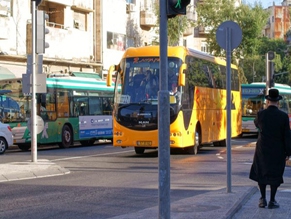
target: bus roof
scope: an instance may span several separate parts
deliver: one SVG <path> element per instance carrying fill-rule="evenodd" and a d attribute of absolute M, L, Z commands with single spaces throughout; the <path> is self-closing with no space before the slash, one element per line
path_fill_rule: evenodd
<path fill-rule="evenodd" d="M 248 89 L 252 88 L 257 89 L 259 88 L 264 89 L 266 88 L 266 82 L 254 82 L 250 84 L 241 84 L 242 89 L 244 88 Z M 280 93 L 285 94 L 291 94 L 291 87 L 289 85 L 283 84 L 275 83 L 273 88 L 274 88 L 278 89 Z M 243 90 L 242 92 L 244 93 Z"/>
<path fill-rule="evenodd" d="M 48 78 L 46 78 L 46 82 L 48 87 L 51 88 L 61 88 L 66 89 L 64 88 L 71 89 L 87 90 L 106 91 L 112 91 L 113 93 L 114 88 L 113 86 L 109 87 L 106 85 L 106 81 L 98 78 L 86 77 L 80 77 L 72 76 L 66 75 L 68 76 L 57 76 L 55 77 L 51 76 Z M 18 83 L 22 83 L 22 78 L 13 78 L 15 79 L 10 79 L 0 80 L 0 82 L 3 81 L 6 83 L 13 83 L 17 82 Z"/>
<path fill-rule="evenodd" d="M 266 87 L 266 82 L 254 82 L 250 84 L 242 84 L 242 87 Z M 289 85 L 285 84 L 275 83 L 274 86 L 274 88 L 290 88 L 291 90 L 291 87 Z"/>
<path fill-rule="evenodd" d="M 221 58 L 215 57 L 204 52 L 196 50 L 191 48 L 187 48 L 182 46 L 169 46 L 168 49 L 168 56 L 171 57 L 183 58 L 184 61 L 187 55 L 189 55 L 206 60 L 213 62 L 215 62 L 225 66 L 226 65 L 226 61 L 225 60 Z M 158 46 L 146 46 L 142 47 L 131 47 L 126 50 L 123 55 L 123 58 L 144 57 L 159 57 L 160 55 L 160 47 Z M 238 68 L 236 66 L 232 64 L 233 69 L 234 68 Z"/>
<path fill-rule="evenodd" d="M 54 87 L 55 88 L 66 88 L 70 89 L 89 90 L 94 90 L 109 91 L 113 91 L 113 86 L 109 87 L 106 85 L 106 81 L 97 79 L 95 78 L 72 77 L 50 77 L 52 78 L 47 78 L 47 86 L 50 88 Z"/>

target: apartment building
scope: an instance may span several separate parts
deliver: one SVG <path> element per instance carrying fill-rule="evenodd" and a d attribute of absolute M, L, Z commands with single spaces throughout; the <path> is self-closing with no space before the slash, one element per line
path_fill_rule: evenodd
<path fill-rule="evenodd" d="M 270 16 L 269 17 L 266 25 L 263 31 L 263 36 L 265 36 L 272 39 L 285 39 L 286 41 L 286 34 L 290 27 L 291 22 L 290 24 L 289 6 L 291 5 L 291 1 L 290 0 L 288 1 L 283 1 L 281 6 L 276 6 L 274 2 L 272 6 L 271 6 L 266 9 L 270 12 Z"/>
<path fill-rule="evenodd" d="M 120 60 L 125 49 L 132 46 L 136 47 L 146 45 L 150 45 L 159 37 L 155 30 L 156 20 L 156 16 L 154 10 L 156 0 L 43 0 L 38 7 L 39 10 L 45 11 L 48 16 L 47 25 L 49 32 L 46 36 L 46 41 L 50 46 L 45 51 L 43 55 L 43 73 L 50 73 L 61 72 L 65 73 L 74 72 L 95 72 L 101 75 L 106 74 L 110 65 L 117 64 Z M 31 23 L 32 16 L 31 11 L 31 1 L 23 0 L 0 0 L 0 75 L 13 73 L 17 77 L 21 77 L 27 70 L 27 57 L 27 48 L 31 47 L 31 35 L 27 28 Z M 200 50 L 205 51 L 207 47 L 205 39 L 207 32 L 207 27 L 189 27 L 181 37 L 180 44 Z M 202 0 L 191 0 L 190 7 L 188 7 L 187 18 L 193 21 L 197 20 L 197 15 L 195 11 L 195 3 Z"/>

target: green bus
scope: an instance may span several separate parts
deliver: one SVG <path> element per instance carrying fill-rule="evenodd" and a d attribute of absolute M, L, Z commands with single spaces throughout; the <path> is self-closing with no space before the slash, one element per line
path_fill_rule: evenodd
<path fill-rule="evenodd" d="M 101 79 L 72 76 L 59 75 L 46 78 L 47 93 L 43 94 L 36 94 L 37 110 L 37 115 L 43 119 L 44 123 L 44 128 L 37 136 L 37 145 L 50 144 L 57 144 L 62 148 L 70 147 L 75 141 L 79 141 L 83 145 L 92 145 L 96 140 L 105 139 L 111 140 L 113 136 L 112 129 L 112 113 L 113 91 L 113 87 L 107 87 L 106 82 Z M 31 116 L 31 94 L 26 94 L 22 92 L 22 78 L 6 79 L 0 81 L 0 118 L 3 123 L 9 123 L 12 129 L 15 144 L 22 150 L 29 150 L 31 146 L 31 137 L 29 129 L 27 127 L 27 122 Z"/>
<path fill-rule="evenodd" d="M 258 131 L 254 124 L 254 120 L 258 111 L 264 109 L 266 90 L 266 82 L 256 82 L 249 84 L 241 84 L 242 100 L 242 134 L 258 134 Z M 283 98 L 279 103 L 279 107 L 282 111 L 286 112 L 289 116 L 289 120 L 291 121 L 291 90 L 291 86 L 287 85 L 275 83 L 274 88 L 278 89 L 280 94 Z M 290 123 L 291 128 L 291 122 Z"/>

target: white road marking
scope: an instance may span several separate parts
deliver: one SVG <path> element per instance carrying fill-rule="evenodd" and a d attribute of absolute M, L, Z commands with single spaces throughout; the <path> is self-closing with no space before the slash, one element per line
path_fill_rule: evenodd
<path fill-rule="evenodd" d="M 132 152 L 132 150 L 129 150 L 120 152 L 107 153 L 99 154 L 84 156 L 73 157 L 69 157 L 57 159 L 49 160 L 52 161 L 58 161 L 67 160 L 80 159 L 90 157 L 97 157 L 107 155 L 121 154 L 124 153 Z"/>

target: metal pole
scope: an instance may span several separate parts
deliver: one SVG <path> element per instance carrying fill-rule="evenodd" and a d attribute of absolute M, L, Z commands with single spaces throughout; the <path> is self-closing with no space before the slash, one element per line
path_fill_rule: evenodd
<path fill-rule="evenodd" d="M 269 72 L 269 64 L 268 53 L 265 54 L 266 62 L 266 96 L 268 93 L 268 91 L 270 87 L 270 79 L 269 75 L 270 77 Z"/>
<path fill-rule="evenodd" d="M 163 80 L 159 80 L 158 105 L 158 137 L 159 145 L 158 149 L 159 161 L 159 219 L 170 219 L 170 139 L 170 132 L 169 128 L 170 124 L 170 105 L 169 101 L 168 80 L 168 67 L 167 50 L 168 43 L 167 36 L 168 34 L 167 29 L 166 0 L 160 0 L 160 39 L 160 78 Z"/>
<path fill-rule="evenodd" d="M 226 30 L 226 46 L 227 66 L 227 75 L 226 79 L 227 97 L 227 139 L 226 143 L 227 147 L 227 192 L 231 194 L 231 28 L 227 27 Z"/>
<path fill-rule="evenodd" d="M 36 105 L 36 90 L 35 86 L 36 82 L 36 68 L 36 53 L 35 55 L 36 47 L 36 38 L 35 40 L 36 32 L 36 3 L 35 0 L 31 1 L 32 5 L 32 90 L 31 109 L 31 148 L 32 162 L 37 162 L 37 143 L 36 116 L 37 112 Z"/>

